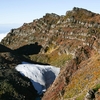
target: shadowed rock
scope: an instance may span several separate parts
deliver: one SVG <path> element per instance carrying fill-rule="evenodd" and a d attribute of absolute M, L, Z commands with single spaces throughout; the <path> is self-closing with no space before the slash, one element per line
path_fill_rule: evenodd
<path fill-rule="evenodd" d="M 31 44 L 23 46 L 13 51 L 15 52 L 22 55 L 27 55 L 38 54 L 40 51 L 42 47 L 41 45 L 38 45 L 37 41 L 35 44 Z"/>

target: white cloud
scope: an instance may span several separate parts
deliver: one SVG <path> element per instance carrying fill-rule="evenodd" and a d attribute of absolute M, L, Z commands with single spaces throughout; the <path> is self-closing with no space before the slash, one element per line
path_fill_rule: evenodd
<path fill-rule="evenodd" d="M 1 41 L 7 34 L 8 33 L 0 33 L 0 43 Z"/>

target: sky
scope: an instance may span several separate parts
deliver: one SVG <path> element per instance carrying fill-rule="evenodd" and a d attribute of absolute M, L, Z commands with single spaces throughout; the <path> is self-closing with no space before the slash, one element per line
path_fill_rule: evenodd
<path fill-rule="evenodd" d="M 9 29 L 13 27 L 19 27 L 17 26 L 24 24 L 22 23 L 27 23 L 31 22 L 35 19 L 41 18 L 42 17 L 47 13 L 55 13 L 59 15 L 65 15 L 66 11 L 72 10 L 74 6 L 75 7 L 84 8 L 91 11 L 96 13 L 100 13 L 100 0 L 0 0 L 0 26 L 4 26 L 5 28 L 11 25 L 11 27 Z M 0 27 L 0 32 L 2 28 L 3 31 L 3 29 L 4 28 Z"/>

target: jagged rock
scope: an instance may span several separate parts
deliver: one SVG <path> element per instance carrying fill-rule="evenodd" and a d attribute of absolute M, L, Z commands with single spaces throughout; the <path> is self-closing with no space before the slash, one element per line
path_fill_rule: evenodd
<path fill-rule="evenodd" d="M 97 91 L 95 94 L 95 100 L 100 100 L 100 91 Z"/>
<path fill-rule="evenodd" d="M 76 7 L 72 10 L 67 12 L 66 15 L 60 16 L 53 13 L 49 14 L 47 13 L 43 18 L 37 19 L 30 23 L 26 23 L 20 27 L 16 29 L 12 29 L 8 34 L 1 42 L 1 44 L 8 47 L 14 51 L 13 53 L 14 53 L 19 56 L 24 56 L 24 57 L 32 60 L 37 62 L 37 61 L 41 63 L 42 62 L 54 65 L 59 64 L 61 64 L 61 67 L 65 66 L 66 62 L 70 62 L 66 69 L 65 67 L 66 73 L 63 69 L 63 73 L 61 73 L 59 77 L 61 78 L 61 80 L 57 79 L 58 80 L 57 84 L 55 81 L 57 88 L 53 83 L 54 88 L 50 90 L 49 94 L 50 94 L 52 98 L 52 93 L 54 93 L 55 94 L 53 99 L 55 99 L 59 93 L 57 92 L 60 92 L 64 90 L 66 85 L 70 84 L 69 82 L 71 78 L 72 76 L 73 78 L 73 73 L 79 70 L 80 70 L 81 66 L 83 67 L 92 64 L 85 61 L 91 61 L 91 54 L 92 56 L 95 54 L 99 55 L 100 53 L 100 21 L 99 19 L 100 15 L 87 10 L 82 8 L 78 8 Z M 7 59 L 13 56 L 9 55 L 8 57 L 7 53 L 6 56 L 1 57 L 0 60 L 1 67 L 0 68 L 2 69 L 6 69 L 7 65 L 10 65 L 7 67 L 14 67 L 14 63 L 16 64 L 20 61 L 15 61 L 22 58 L 10 59 L 11 60 Z M 38 46 L 41 46 L 41 48 L 37 48 L 37 47 L 33 45 L 38 42 Z M 5 76 L 5 72 L 2 70 L 2 73 L 0 73 L 1 76 Z M 71 58 L 67 61 L 63 61 L 69 56 Z M 5 47 L 3 52 L 9 51 L 10 52 L 7 48 L 5 50 Z M 2 53 L 2 48 L 4 47 L 0 46 L 0 50 Z M 94 64 L 95 67 L 100 64 Z M 92 38 L 96 36 L 96 39 Z M 81 63 L 86 63 L 86 65 L 84 64 Z M 93 61 L 95 60 L 94 58 Z M 96 79 L 95 77 L 94 80 Z M 57 91 L 55 90 L 58 89 Z"/>
<path fill-rule="evenodd" d="M 85 100 L 94 100 L 95 96 L 95 94 L 94 90 L 89 90 L 85 97 Z"/>
<path fill-rule="evenodd" d="M 37 92 L 34 88 L 29 79 L 21 76 L 20 73 L 15 70 L 15 67 L 23 61 L 27 60 L 28 62 L 28 60 L 20 55 L 21 56 L 17 55 L 17 53 L 16 52 L 2 45 L 0 45 L 0 99 L 3 100 L 34 100 L 36 97 L 37 95 L 38 97 Z"/>

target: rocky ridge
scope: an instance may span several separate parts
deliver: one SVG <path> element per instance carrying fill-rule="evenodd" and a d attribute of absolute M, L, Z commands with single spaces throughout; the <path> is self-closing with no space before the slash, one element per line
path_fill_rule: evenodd
<path fill-rule="evenodd" d="M 28 62 L 30 61 L 25 58 L 19 55 L 16 54 L 18 53 L 14 53 L 16 52 L 0 44 L 0 99 L 3 100 L 29 100 L 33 99 L 33 100 L 38 96 L 37 92 L 34 88 L 32 84 L 28 78 L 26 77 L 22 77 L 22 76 L 19 72 L 15 70 L 15 68 L 17 65 L 22 63 L 22 61 L 28 61 Z M 29 62 L 32 63 L 32 61 Z"/>
<path fill-rule="evenodd" d="M 58 77 L 48 90 L 44 95 L 42 99 L 45 100 L 74 100 L 74 99 L 79 100 L 83 100 L 83 98 L 85 98 L 86 93 L 89 89 L 93 89 L 97 91 L 100 87 L 99 86 L 99 82 L 100 76 L 99 78 L 100 51 L 100 15 L 87 10 L 86 9 L 74 7 L 72 11 L 67 11 L 65 15 L 60 16 L 54 13 L 50 14 L 47 13 L 43 18 L 37 19 L 30 23 L 25 23 L 20 27 L 16 29 L 12 29 L 8 34 L 0 43 L 8 48 L 9 48 L 16 54 L 22 56 L 26 59 L 34 61 L 39 63 L 50 64 L 54 66 L 61 67 L 61 72 Z"/>
<path fill-rule="evenodd" d="M 70 56 L 69 59 L 71 58 L 71 54 L 73 59 L 77 48 L 78 48 L 81 46 L 87 45 L 92 47 L 99 52 L 100 52 L 99 43 L 100 45 L 99 37 L 100 39 L 99 29 L 100 31 L 100 23 L 98 19 L 99 19 L 100 15 L 98 14 L 96 14 L 90 11 L 84 10 L 86 9 L 78 8 L 74 7 L 72 11 L 68 11 L 67 10 L 66 15 L 62 16 L 57 15 L 52 13 L 53 14 L 48 14 L 48 13 L 42 18 L 34 20 L 30 23 L 24 23 L 23 26 L 22 26 L 17 29 L 12 29 L 11 32 L 8 33 L 7 37 L 3 39 L 1 43 L 6 46 L 14 50 L 24 46 L 35 45 L 33 44 L 37 43 L 37 46 L 41 46 L 41 49 L 39 49 L 39 53 L 37 54 L 40 54 L 38 59 L 40 60 L 34 59 L 37 58 L 33 56 L 31 53 L 30 58 L 33 60 L 37 61 L 41 60 L 41 55 L 48 60 L 43 62 L 44 63 L 54 64 L 53 60 L 57 59 L 55 57 L 54 52 L 56 52 L 56 54 L 57 58 L 61 59 L 61 56 L 59 55 L 67 56 L 65 57 Z M 62 64 L 56 65 L 55 63 L 55 66 L 57 66 L 61 67 Z M 56 59 L 52 59 L 51 59 L 52 57 L 51 56 Z M 28 49 L 27 51 L 24 52 L 28 52 Z M 43 55 L 46 54 L 45 56 Z"/>

